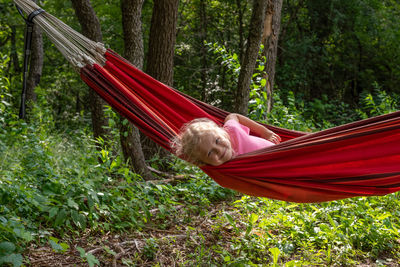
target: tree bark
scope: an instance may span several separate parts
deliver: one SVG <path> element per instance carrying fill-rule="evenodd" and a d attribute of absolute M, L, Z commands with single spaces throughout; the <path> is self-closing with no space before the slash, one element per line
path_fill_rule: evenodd
<path fill-rule="evenodd" d="M 264 24 L 266 4 L 267 0 L 254 0 L 253 5 L 252 17 L 251 19 L 249 33 L 247 41 L 247 46 L 244 59 L 241 64 L 241 70 L 239 76 L 237 92 L 236 99 L 236 106 L 235 108 L 236 112 L 246 116 L 248 113 L 248 106 L 250 87 L 252 77 L 258 55 Z"/>
<path fill-rule="evenodd" d="M 276 58 L 277 60 L 278 43 L 280 28 L 281 18 L 282 0 L 268 0 L 265 19 L 263 35 L 262 36 L 262 42 L 264 46 L 263 55 L 266 59 L 265 71 L 263 77 L 267 82 L 265 88 L 267 95 L 267 113 L 270 112 L 273 104 L 272 100 L 274 83 L 275 72 Z"/>
<path fill-rule="evenodd" d="M 124 41 L 125 48 L 124 51 L 124 57 L 138 68 L 143 69 L 143 61 L 144 55 L 141 18 L 142 8 L 144 0 L 121 0 L 122 21 Z M 131 168 L 142 176 L 145 180 L 149 180 L 153 179 L 150 171 L 147 167 L 140 140 L 140 135 L 138 130 L 132 123 L 124 121 L 121 116 L 119 124 L 120 138 L 121 146 L 125 160 L 129 161 Z"/>
<path fill-rule="evenodd" d="M 154 0 L 153 12 L 152 17 L 150 30 L 149 47 L 147 58 L 147 67 L 146 72 L 151 76 L 163 83 L 172 87 L 173 84 L 174 46 L 175 48 L 177 21 L 178 9 L 178 0 Z"/>
<path fill-rule="evenodd" d="M 102 35 L 99 21 L 93 9 L 89 0 L 71 0 L 74 9 L 77 17 L 82 28 L 82 33 L 87 37 L 93 40 L 98 42 L 102 42 Z M 96 138 L 101 137 L 106 140 L 107 138 L 107 132 L 104 126 L 106 126 L 107 122 L 104 114 L 103 107 L 105 103 L 91 88 L 89 91 L 89 103 L 91 112 L 93 128 L 94 137 Z"/>
<path fill-rule="evenodd" d="M 27 80 L 27 84 L 26 99 L 28 103 L 31 101 L 36 102 L 37 96 L 34 89 L 39 84 L 42 73 L 43 65 L 43 43 L 42 32 L 40 28 L 35 25 L 33 28 L 32 39 L 31 50 L 30 67 L 28 76 Z"/>
<path fill-rule="evenodd" d="M 153 12 L 151 21 L 150 32 L 149 45 L 147 57 L 147 65 L 146 72 L 154 78 L 167 85 L 172 86 L 173 82 L 174 50 L 176 38 L 178 7 L 178 0 L 154 0 Z M 150 158 L 157 154 L 161 155 L 162 158 L 166 155 L 155 142 L 145 140 L 146 148 L 144 151 L 146 158 Z"/>

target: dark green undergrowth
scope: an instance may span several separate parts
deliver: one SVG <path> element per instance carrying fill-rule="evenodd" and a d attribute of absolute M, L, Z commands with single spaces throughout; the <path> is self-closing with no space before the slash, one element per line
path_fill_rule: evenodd
<path fill-rule="evenodd" d="M 112 153 L 105 148 L 96 149 L 97 142 L 93 141 L 84 131 L 76 131 L 67 135 L 56 131 L 51 131 L 45 123 L 27 123 L 17 120 L 13 115 L 3 121 L 1 132 L 0 148 L 0 239 L 4 241 L 0 243 L 0 262 L 11 262 L 18 266 L 23 248 L 30 242 L 46 243 L 56 239 L 61 241 L 65 234 L 78 236 L 86 229 L 99 234 L 109 231 L 123 231 L 140 230 L 144 225 L 160 218 L 166 219 L 164 227 L 167 227 L 169 214 L 179 205 L 189 204 L 198 210 L 214 201 L 227 198 L 233 195 L 231 191 L 219 187 L 210 179 L 201 178 L 204 174 L 198 174 L 200 178 L 174 186 L 167 184 L 159 185 L 145 182 L 140 176 L 130 171 L 118 156 L 111 156 Z M 199 171 L 191 167 L 179 162 L 171 162 L 179 171 L 192 174 Z M 158 208 L 157 219 L 148 211 Z"/>
<path fill-rule="evenodd" d="M 56 122 L 40 94 L 42 89 L 38 87 L 39 97 L 38 105 L 30 111 L 29 122 L 22 121 L 17 118 L 17 110 L 10 105 L 13 101 L 10 91 L 10 84 L 0 66 L 0 264 L 19 266 L 24 262 L 23 254 L 28 245 L 34 243 L 38 245 L 50 244 L 55 252 L 62 253 L 72 249 L 66 240 L 77 238 L 88 232 L 94 236 L 112 232 L 121 233 L 133 231 L 140 232 L 146 225 L 166 230 L 175 223 L 174 213 L 178 207 L 183 205 L 187 211 L 183 221 L 191 222 L 190 216 L 201 214 L 209 207 L 222 200 L 229 203 L 230 208 L 213 217 L 211 230 L 216 239 L 212 245 L 203 243 L 181 260 L 188 265 L 243 266 L 253 266 L 257 265 L 276 266 L 332 265 L 349 266 L 359 263 L 372 263 L 377 265 L 394 264 L 399 260 L 400 201 L 397 193 L 382 197 L 357 198 L 318 204 L 297 204 L 245 196 L 238 200 L 237 193 L 219 186 L 197 169 L 177 159 L 171 159 L 170 166 L 177 173 L 196 176 L 176 185 L 148 183 L 130 170 L 120 157 L 113 152 L 118 144 L 105 144 L 100 140 L 92 140 L 87 115 L 79 114 L 69 117 L 71 121 Z M 292 93 L 283 94 L 277 89 L 275 96 L 274 108 L 267 118 L 269 123 L 282 127 L 304 131 L 313 131 L 356 120 L 397 110 L 399 96 L 386 94 L 377 87 L 364 93 L 357 108 L 352 110 L 348 104 L 319 99 L 306 103 Z M 259 86 L 262 81 L 253 83 L 250 117 L 264 121 L 259 111 L 264 105 L 265 97 Z M 148 253 L 154 255 L 159 240 L 152 238 Z M 81 256 L 94 265 L 97 261 L 81 251 Z M 151 163 L 156 167 L 157 159 Z"/>

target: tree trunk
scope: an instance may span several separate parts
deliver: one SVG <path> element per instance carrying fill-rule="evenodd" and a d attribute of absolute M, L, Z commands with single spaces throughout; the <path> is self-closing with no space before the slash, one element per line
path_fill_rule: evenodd
<path fill-rule="evenodd" d="M 253 73 L 258 55 L 264 24 L 266 4 L 267 0 L 254 0 L 253 5 L 252 17 L 251 19 L 249 33 L 247 41 L 247 46 L 244 59 L 241 64 L 241 70 L 239 76 L 237 92 L 236 99 L 236 106 L 235 108 L 236 112 L 247 116 L 248 110 L 248 106 L 250 86 Z"/>
<path fill-rule="evenodd" d="M 144 51 L 143 46 L 142 28 L 141 17 L 142 7 L 144 0 L 121 0 L 122 22 L 125 48 L 124 51 L 124 57 L 137 67 L 142 70 L 143 66 Z M 120 118 L 119 126 L 120 134 L 120 140 L 121 146 L 125 160 L 128 160 L 131 167 L 134 171 L 142 175 L 145 180 L 149 180 L 153 179 L 151 173 L 147 167 L 141 145 L 139 130 L 131 123 L 123 120 L 123 118 Z"/>
<path fill-rule="evenodd" d="M 123 29 L 124 47 L 125 45 L 124 53 L 124 57 L 139 69 L 143 68 L 144 53 L 142 31 L 142 24 L 141 20 L 142 14 L 142 7 L 145 0 L 121 0 L 122 22 Z"/>
<path fill-rule="evenodd" d="M 146 72 L 151 76 L 163 83 L 170 86 L 173 86 L 174 46 L 175 48 L 177 22 L 178 8 L 178 0 L 154 0 L 153 12 L 151 22 L 148 53 L 147 56 L 147 67 Z M 145 141 L 146 147 L 144 151 L 146 158 L 150 158 L 157 154 L 161 155 L 163 158 L 166 154 L 154 142 L 147 140 Z"/>
<path fill-rule="evenodd" d="M 149 49 L 147 56 L 147 67 L 146 72 L 151 76 L 165 84 L 171 86 L 173 85 L 173 80 L 174 52 L 176 37 L 177 16 L 178 12 L 178 0 L 154 0 L 154 4 L 150 30 Z"/>
<path fill-rule="evenodd" d="M 278 41 L 280 29 L 281 18 L 282 0 L 268 0 L 268 4 L 267 4 L 265 21 L 264 25 L 264 29 L 262 37 L 262 42 L 264 46 L 263 56 L 265 56 L 266 60 L 265 70 L 263 78 L 267 81 L 265 89 L 267 93 L 267 112 L 268 114 L 271 110 L 273 102 L 272 101 L 274 82 L 276 60 L 277 58 Z"/>
<path fill-rule="evenodd" d="M 98 42 L 102 42 L 102 35 L 99 21 L 93 9 L 89 0 L 71 0 L 74 9 L 77 17 L 82 28 L 82 33 L 87 37 L 93 40 Z M 107 122 L 104 114 L 103 107 L 105 103 L 91 88 L 89 91 L 89 103 L 91 111 L 92 120 L 94 137 L 102 137 L 103 139 L 107 139 L 107 132 L 104 126 L 106 126 Z"/>
<path fill-rule="evenodd" d="M 27 80 L 26 97 L 27 102 L 31 101 L 36 102 L 37 98 L 36 94 L 34 90 L 37 85 L 39 84 L 42 73 L 43 63 L 43 43 L 42 32 L 40 28 L 35 25 L 33 28 L 32 39 L 31 50 L 30 67 L 28 76 Z"/>

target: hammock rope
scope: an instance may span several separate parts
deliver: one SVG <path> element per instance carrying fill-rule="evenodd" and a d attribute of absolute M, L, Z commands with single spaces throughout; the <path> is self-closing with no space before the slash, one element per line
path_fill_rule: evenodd
<path fill-rule="evenodd" d="M 104 54 L 106 50 L 102 43 L 92 41 L 83 35 L 77 32 L 57 18 L 44 11 L 40 16 L 35 16 L 33 19 L 34 24 L 38 25 L 46 34 L 52 42 L 63 55 L 74 67 L 78 71 L 87 64 L 91 65 L 96 64 L 104 65 L 105 61 Z M 35 2 L 24 0 L 14 0 L 14 3 L 27 14 L 31 14 L 36 11 L 41 9 Z"/>
<path fill-rule="evenodd" d="M 271 126 L 267 126 L 282 137 L 283 142 L 274 146 L 242 155 L 220 166 L 206 166 L 201 169 L 222 186 L 226 187 L 251 195 L 296 202 L 321 202 L 359 196 L 386 195 L 400 190 L 400 111 L 348 124 L 310 134 Z M 169 141 L 177 135 L 182 125 L 196 118 L 206 117 L 222 124 L 228 112 L 209 105 L 165 85 L 139 70 L 112 50 L 104 48 L 104 45 L 94 42 L 81 35 L 54 17 L 45 12 L 33 19 L 49 36 L 56 46 L 80 74 L 81 78 L 120 114 L 128 119 L 154 141 L 169 150 Z M 29 14 L 40 7 L 27 0 L 14 0 L 16 4 Z"/>

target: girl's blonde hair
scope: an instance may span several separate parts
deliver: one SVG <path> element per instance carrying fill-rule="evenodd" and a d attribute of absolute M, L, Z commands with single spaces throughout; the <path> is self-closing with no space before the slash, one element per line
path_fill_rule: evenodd
<path fill-rule="evenodd" d="M 200 118 L 193 120 L 182 127 L 179 135 L 173 139 L 171 141 L 170 145 L 173 153 L 178 156 L 195 165 L 204 165 L 204 163 L 198 159 L 198 144 L 200 143 L 201 137 L 207 134 L 212 133 L 219 132 L 224 135 L 229 139 L 229 136 L 223 128 L 219 126 L 213 121 L 207 118 Z"/>

